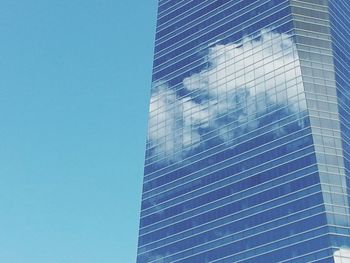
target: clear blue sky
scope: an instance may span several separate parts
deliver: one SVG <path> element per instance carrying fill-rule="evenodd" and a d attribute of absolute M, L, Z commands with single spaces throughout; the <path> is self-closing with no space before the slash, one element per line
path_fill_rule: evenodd
<path fill-rule="evenodd" d="M 1 0 L 0 5 L 0 225 L 0 263 L 124 263 L 135 262 L 147 119 L 156 14 L 156 0 L 139 1 L 121 0 Z"/>

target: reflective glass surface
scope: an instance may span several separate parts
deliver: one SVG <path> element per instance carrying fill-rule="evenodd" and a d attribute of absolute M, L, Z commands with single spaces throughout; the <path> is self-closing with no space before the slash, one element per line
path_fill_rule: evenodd
<path fill-rule="evenodd" d="M 344 262 L 349 253 L 349 187 L 350 150 L 349 37 L 349 5 L 346 1 L 302 0 L 160 0 L 159 4 L 147 142 L 137 262 Z"/>

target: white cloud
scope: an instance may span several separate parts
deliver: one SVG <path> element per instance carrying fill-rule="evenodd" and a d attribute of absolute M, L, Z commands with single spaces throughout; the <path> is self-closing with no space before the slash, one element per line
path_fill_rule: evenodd
<path fill-rule="evenodd" d="M 190 94 L 183 97 L 179 96 L 174 89 L 165 82 L 156 82 L 152 91 L 149 121 L 149 140 L 154 149 L 154 153 L 162 158 L 166 155 L 168 159 L 178 159 L 182 149 L 190 150 L 201 144 L 201 130 L 215 130 L 222 141 L 228 141 L 244 131 L 256 128 L 259 124 L 258 115 L 264 113 L 269 105 L 287 104 L 291 105 L 298 100 L 296 96 L 301 89 L 295 86 L 295 79 L 301 76 L 301 73 L 295 46 L 290 35 L 273 32 L 266 30 L 261 30 L 260 37 L 255 40 L 251 37 L 245 37 L 240 43 L 218 44 L 209 48 L 206 60 L 210 67 L 183 79 L 182 86 Z M 226 117 L 226 121 L 219 120 Z M 198 94 L 203 99 L 198 99 Z"/>
<path fill-rule="evenodd" d="M 350 263 L 350 249 L 348 248 L 341 248 L 335 252 L 334 255 L 334 262 L 337 263 Z"/>

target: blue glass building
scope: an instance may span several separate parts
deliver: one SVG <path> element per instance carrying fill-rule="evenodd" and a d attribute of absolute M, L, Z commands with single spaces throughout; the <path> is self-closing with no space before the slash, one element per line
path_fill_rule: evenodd
<path fill-rule="evenodd" d="M 254 262 L 259 263 L 290 262 L 350 263 L 350 213 L 349 209 L 350 159 L 350 1 L 343 0 L 159 0 L 152 87 L 151 96 L 137 262 L 181 262 L 185 263 L 218 262 Z"/>

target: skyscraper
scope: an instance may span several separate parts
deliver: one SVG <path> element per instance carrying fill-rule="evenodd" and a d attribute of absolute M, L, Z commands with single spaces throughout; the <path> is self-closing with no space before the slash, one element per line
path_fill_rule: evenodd
<path fill-rule="evenodd" d="M 350 214 L 349 210 L 350 160 L 350 1 L 343 0 L 159 0 L 159 4 L 150 108 L 137 262 L 182 262 L 186 263 L 217 262 L 254 262 L 263 263 L 286 262 L 350 262 Z"/>

